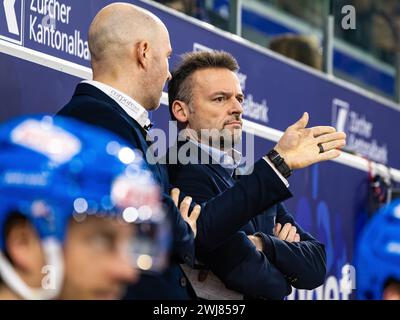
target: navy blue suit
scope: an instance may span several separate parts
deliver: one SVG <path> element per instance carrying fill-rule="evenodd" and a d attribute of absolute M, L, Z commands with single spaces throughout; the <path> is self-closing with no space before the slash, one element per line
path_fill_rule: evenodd
<path fill-rule="evenodd" d="M 235 233 L 253 217 L 260 213 L 266 208 L 291 196 L 288 190 L 268 165 L 261 161 L 255 164 L 254 173 L 244 179 L 234 188 L 203 204 L 201 213 L 197 223 L 197 248 L 205 250 L 217 248 L 219 244 Z M 128 297 L 142 299 L 185 299 L 193 297 L 193 292 L 178 264 L 184 262 L 193 266 L 194 258 L 194 243 L 193 234 L 188 224 L 184 221 L 169 195 L 170 187 L 167 169 L 165 165 L 155 164 L 149 164 L 151 170 L 162 188 L 163 194 L 163 201 L 167 208 L 168 215 L 173 225 L 173 247 L 171 265 L 166 272 L 158 276 L 142 276 L 139 284 L 132 287 Z M 78 85 L 70 102 L 59 111 L 59 115 L 72 117 L 85 122 L 108 129 L 122 137 L 133 147 L 146 154 L 149 144 L 146 140 L 146 131 L 121 108 L 114 100 L 97 88 L 91 85 L 83 83 Z M 250 184 L 257 193 L 248 192 Z"/>
<path fill-rule="evenodd" d="M 253 218 L 231 237 L 216 249 L 200 250 L 196 252 L 198 258 L 223 281 L 228 288 L 243 293 L 246 297 L 275 299 L 282 299 L 291 292 L 291 285 L 297 288 L 312 289 L 322 284 L 326 274 L 326 256 L 324 246 L 308 233 L 304 232 L 287 211 L 283 204 L 279 203 L 270 207 L 263 213 Z M 168 165 L 171 184 L 179 188 L 184 192 L 191 195 L 196 202 L 201 204 L 232 188 L 238 183 L 225 168 L 218 164 L 213 164 L 210 157 L 209 164 Z M 297 227 L 297 231 L 301 237 L 301 241 L 296 243 L 290 243 L 279 239 L 272 234 L 275 222 L 283 225 L 288 222 Z M 263 253 L 258 252 L 246 235 L 259 234 L 263 241 L 264 247 Z M 249 193 L 257 193 L 256 189 L 249 185 Z M 201 149 L 198 153 L 204 153 Z"/>

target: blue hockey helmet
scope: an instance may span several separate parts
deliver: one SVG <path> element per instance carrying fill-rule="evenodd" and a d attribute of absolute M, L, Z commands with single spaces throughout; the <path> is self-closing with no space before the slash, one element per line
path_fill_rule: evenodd
<path fill-rule="evenodd" d="M 81 222 L 88 215 L 105 216 L 112 216 L 137 226 L 137 236 L 131 248 L 135 266 L 145 270 L 157 271 L 165 267 L 169 246 L 169 228 L 161 205 L 159 188 L 139 153 L 131 149 L 119 138 L 107 131 L 68 118 L 43 116 L 17 118 L 0 126 L 0 276 L 10 288 L 24 298 L 33 299 L 48 299 L 57 296 L 61 287 L 63 271 L 62 247 L 69 222 L 72 217 Z M 54 266 L 58 274 L 56 290 L 30 289 L 16 273 L 5 255 L 5 225 L 8 219 L 14 212 L 24 216 L 36 230 L 42 244 L 47 264 Z M 151 229 L 151 236 L 145 231 Z"/>
<path fill-rule="evenodd" d="M 357 299 L 382 300 L 384 287 L 389 278 L 400 282 L 400 200 L 396 200 L 379 210 L 371 219 L 367 224 L 362 232 L 357 245 L 355 259 L 355 265 L 357 273 Z"/>

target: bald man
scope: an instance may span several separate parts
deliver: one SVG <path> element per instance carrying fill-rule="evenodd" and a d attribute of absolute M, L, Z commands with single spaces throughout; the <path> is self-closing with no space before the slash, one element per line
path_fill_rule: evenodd
<path fill-rule="evenodd" d="M 160 19 L 150 12 L 130 4 L 116 3 L 106 7 L 97 14 L 92 23 L 89 30 L 89 47 L 91 54 L 91 61 L 93 72 L 93 80 L 110 86 L 129 97 L 118 96 L 118 92 L 114 93 L 114 97 L 123 98 L 133 97 L 137 105 L 131 105 L 127 102 L 133 102 L 126 98 L 127 110 L 137 108 L 147 116 L 142 106 L 151 111 L 159 107 L 162 91 L 166 81 L 171 78 L 168 61 L 172 51 L 168 31 Z M 134 111 L 130 110 L 127 114 L 132 116 Z"/>
<path fill-rule="evenodd" d="M 70 102 L 59 111 L 58 115 L 72 117 L 114 132 L 126 140 L 135 148 L 146 154 L 148 144 L 146 137 L 150 122 L 147 112 L 158 107 L 165 82 L 171 77 L 168 61 L 172 51 L 167 29 L 158 17 L 143 9 L 127 3 L 114 3 L 103 8 L 95 17 L 89 29 L 89 45 L 94 80 L 83 81 L 78 85 Z M 150 165 L 150 168 L 163 190 L 163 200 L 172 224 L 174 237 L 173 242 L 170 266 L 163 274 L 142 275 L 140 281 L 134 288 L 130 288 L 128 298 L 137 299 L 188 299 L 196 297 L 194 292 L 179 265 L 183 260 L 192 265 L 194 257 L 194 241 L 195 223 L 200 207 L 195 208 L 191 217 L 182 217 L 173 200 L 169 196 L 169 185 L 166 169 L 158 165 Z M 103 167 L 108 164 L 98 164 Z"/>
<path fill-rule="evenodd" d="M 119 135 L 148 157 L 149 142 L 146 138 L 150 123 L 148 111 L 158 109 L 163 88 L 167 80 L 171 78 L 169 70 L 168 59 L 171 54 L 171 48 L 168 31 L 160 19 L 148 11 L 127 3 L 114 3 L 105 7 L 96 15 L 89 29 L 89 47 L 92 58 L 93 80 L 80 82 L 71 100 L 58 114 L 75 118 L 105 128 Z M 171 223 L 174 237 L 169 268 L 163 274 L 143 275 L 138 284 L 131 288 L 129 298 L 144 299 L 190 299 L 196 296 L 179 264 L 184 262 L 192 267 L 194 263 L 194 239 L 196 234 L 196 250 L 211 252 L 221 243 L 227 240 L 254 217 L 273 205 L 283 201 L 291 196 L 284 179 L 273 165 L 264 158 L 255 163 L 253 173 L 242 178 L 236 185 L 201 205 L 201 214 L 199 207 L 192 204 L 192 215 L 182 215 L 178 209 L 178 196 L 176 190 L 169 196 L 171 189 L 166 167 L 147 158 L 151 170 L 163 191 L 163 201 Z M 281 139 L 276 147 L 284 158 L 291 158 L 293 165 L 290 169 L 301 168 L 322 160 L 327 160 L 339 155 L 332 150 L 322 154 L 318 153 L 321 148 L 310 136 L 312 132 L 294 125 Z M 191 200 L 186 198 L 181 204 L 181 209 L 189 204 Z M 286 284 L 284 295 L 290 293 L 290 283 Z M 99 166 L 108 166 L 99 162 Z"/>

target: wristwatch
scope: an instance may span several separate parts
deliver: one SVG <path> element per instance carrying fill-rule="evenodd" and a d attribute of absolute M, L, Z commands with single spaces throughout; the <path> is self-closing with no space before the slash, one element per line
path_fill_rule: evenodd
<path fill-rule="evenodd" d="M 282 174 L 284 178 L 288 178 L 292 173 L 292 171 L 289 167 L 284 160 L 284 158 L 280 156 L 280 154 L 274 149 L 272 149 L 272 150 L 268 152 L 266 156 L 268 157 L 278 171 Z"/>

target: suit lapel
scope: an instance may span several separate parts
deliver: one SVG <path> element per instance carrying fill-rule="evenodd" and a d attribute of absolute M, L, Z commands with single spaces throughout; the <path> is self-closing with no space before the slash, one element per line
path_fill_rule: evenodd
<path fill-rule="evenodd" d="M 234 180 L 224 168 L 219 164 L 214 164 L 210 163 L 205 165 L 216 174 L 219 178 L 223 180 L 225 184 L 229 187 L 231 187 L 235 184 Z"/>
<path fill-rule="evenodd" d="M 198 162 L 194 162 L 198 164 L 204 165 L 222 180 L 227 187 L 232 187 L 234 184 L 234 180 L 229 174 L 227 170 L 226 170 L 218 163 L 213 162 L 212 156 L 198 146 L 194 144 L 189 140 L 185 141 L 178 141 L 178 149 L 184 145 L 186 143 L 191 143 L 191 144 L 196 146 L 197 150 L 197 159 L 193 158 L 192 157 L 191 162 L 192 163 L 192 159 L 197 161 Z M 207 163 L 203 164 L 202 159 L 207 159 Z"/>

